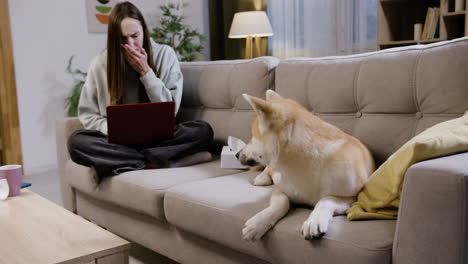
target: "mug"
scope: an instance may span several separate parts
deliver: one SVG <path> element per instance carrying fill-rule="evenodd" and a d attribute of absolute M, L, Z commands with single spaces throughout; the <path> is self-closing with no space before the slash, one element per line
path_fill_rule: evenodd
<path fill-rule="evenodd" d="M 19 195 L 21 187 L 22 177 L 22 166 L 20 165 L 3 165 L 5 166 L 0 166 L 0 179 L 6 179 L 9 187 L 9 195 L 10 197 Z"/>

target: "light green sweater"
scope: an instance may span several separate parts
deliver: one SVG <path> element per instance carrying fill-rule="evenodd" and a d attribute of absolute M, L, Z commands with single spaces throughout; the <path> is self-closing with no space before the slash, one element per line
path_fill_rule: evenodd
<path fill-rule="evenodd" d="M 124 89 L 138 89 L 139 81 L 141 81 L 151 102 L 170 101 L 175 101 L 176 109 L 176 114 L 179 109 L 182 95 L 183 85 L 183 78 L 177 56 L 172 48 L 166 45 L 158 44 L 152 41 L 153 56 L 156 68 L 160 74 L 159 79 L 152 70 L 148 71 L 145 75 L 139 78 L 135 75 L 126 73 L 126 79 L 124 83 Z M 107 76 L 107 52 L 104 51 L 92 60 L 85 83 L 82 90 L 78 107 L 78 118 L 86 129 L 98 130 L 107 135 L 107 130 L 106 107 L 110 105 L 110 96 L 108 91 Z"/>

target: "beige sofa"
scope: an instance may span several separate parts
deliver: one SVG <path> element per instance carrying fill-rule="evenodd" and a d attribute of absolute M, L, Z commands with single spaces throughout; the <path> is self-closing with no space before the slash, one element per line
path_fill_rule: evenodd
<path fill-rule="evenodd" d="M 242 239 L 241 231 L 245 221 L 268 204 L 271 187 L 258 187 L 251 184 L 256 173 L 242 170 L 221 169 L 219 160 L 189 167 L 129 172 L 105 180 L 98 187 L 92 182 L 94 170 L 72 163 L 66 149 L 66 139 L 71 132 L 82 126 L 76 118 L 70 118 L 57 122 L 57 149 L 63 201 L 66 208 L 122 236 L 181 263 L 468 263 L 468 152 L 421 162 L 412 166 L 406 174 L 398 220 L 347 221 L 345 216 L 334 217 L 324 238 L 308 241 L 303 239 L 299 230 L 312 209 L 304 206 L 293 206 L 290 212 L 258 242 L 247 242 Z M 217 151 L 230 134 L 247 141 L 250 136 L 250 124 L 255 115 L 242 97 L 242 93 L 263 97 L 266 89 L 274 89 L 280 94 L 298 101 L 320 117 L 362 140 L 370 148 L 378 165 L 413 136 L 436 123 L 461 116 L 468 108 L 468 37 L 451 41 L 393 49 L 351 56 L 279 60 L 270 56 L 247 60 L 183 63 L 184 87 L 182 106 L 179 116 L 180 120 L 199 119 L 208 120 L 215 132 Z"/>

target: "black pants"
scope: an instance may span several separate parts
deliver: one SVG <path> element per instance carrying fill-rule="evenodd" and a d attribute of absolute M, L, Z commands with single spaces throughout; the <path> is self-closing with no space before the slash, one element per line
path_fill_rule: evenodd
<path fill-rule="evenodd" d="M 142 147 L 135 147 L 109 143 L 106 135 L 99 131 L 95 130 L 78 130 L 71 134 L 68 140 L 68 149 L 72 160 L 77 163 L 89 167 L 94 167 L 99 182 L 103 177 L 115 175 L 126 171 L 142 169 L 148 164 L 159 165 L 163 166 L 172 160 L 178 159 L 201 151 L 206 151 L 213 138 L 213 131 L 210 125 L 203 121 L 197 120 L 195 121 L 189 121 L 178 124 L 175 133 L 174 138 L 159 142 L 150 146 Z"/>

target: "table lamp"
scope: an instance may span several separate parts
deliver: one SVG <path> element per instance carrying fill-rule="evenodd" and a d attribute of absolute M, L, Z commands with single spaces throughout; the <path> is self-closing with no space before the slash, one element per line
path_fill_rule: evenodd
<path fill-rule="evenodd" d="M 229 38 L 246 38 L 246 43 L 245 58 L 247 59 L 252 58 L 252 38 L 255 37 L 255 44 L 257 55 L 260 55 L 260 37 L 270 36 L 274 35 L 273 34 L 272 28 L 266 13 L 263 11 L 249 11 L 245 12 L 241 12 L 235 13 L 231 26 L 229 34 Z"/>

